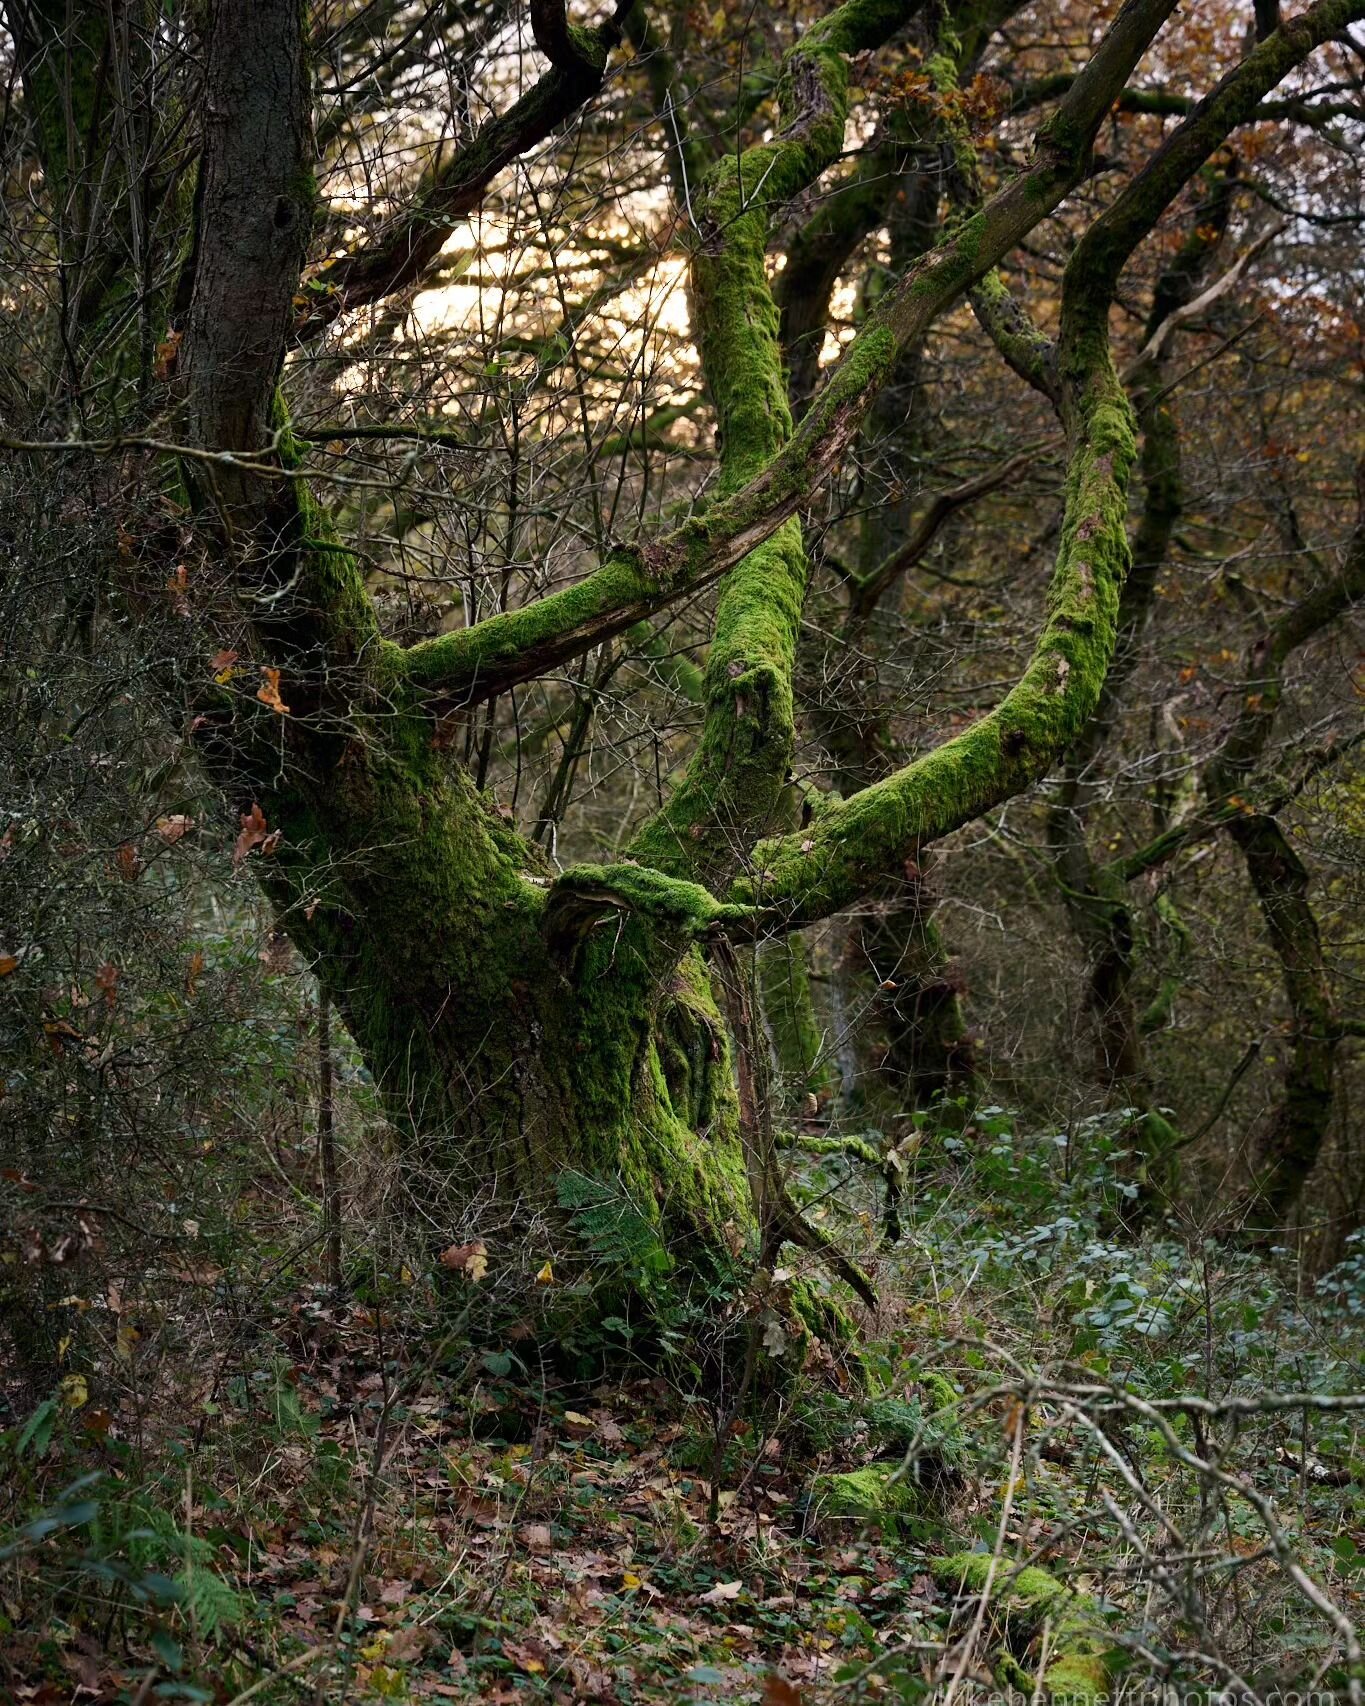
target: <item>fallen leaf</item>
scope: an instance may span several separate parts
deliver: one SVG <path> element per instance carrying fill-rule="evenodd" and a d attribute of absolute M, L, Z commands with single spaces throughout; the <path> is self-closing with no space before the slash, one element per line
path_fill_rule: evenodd
<path fill-rule="evenodd" d="M 743 1584 L 739 1581 L 732 1582 L 719 1582 L 706 1592 L 699 1596 L 700 1602 L 714 1604 L 727 1602 L 737 1599 L 743 1591 Z"/>
<path fill-rule="evenodd" d="M 788 1340 L 782 1322 L 776 1314 L 769 1314 L 765 1324 L 763 1336 L 763 1348 L 771 1357 L 782 1357 L 788 1349 Z"/>
<path fill-rule="evenodd" d="M 182 813 L 156 819 L 155 829 L 160 836 L 168 845 L 173 845 L 194 828 L 196 820 Z"/>
<path fill-rule="evenodd" d="M 393 1632 L 388 1647 L 388 1658 L 398 1663 L 409 1664 L 421 1658 L 427 1649 L 432 1638 L 429 1632 L 420 1626 L 409 1624 Z"/>
<path fill-rule="evenodd" d="M 86 1378 L 80 1374 L 72 1374 L 63 1378 L 59 1386 L 62 1402 L 67 1407 L 74 1410 L 82 1408 L 88 1401 L 89 1394 Z"/>
<path fill-rule="evenodd" d="M 472 1283 L 478 1283 L 485 1277 L 488 1267 L 487 1251 L 484 1243 L 479 1240 L 463 1245 L 452 1245 L 440 1253 L 438 1260 L 442 1266 L 451 1271 L 464 1272 Z"/>
<path fill-rule="evenodd" d="M 554 1283 L 554 1275 L 551 1262 L 547 1260 L 535 1275 L 536 1283 L 547 1285 Z"/>
<path fill-rule="evenodd" d="M 761 1700 L 763 1706 L 802 1706 L 802 1694 L 788 1679 L 774 1672 L 765 1677 Z"/>
<path fill-rule="evenodd" d="M 541 1642 L 533 1638 L 523 1642 L 516 1642 L 504 1636 L 501 1642 L 504 1653 L 521 1669 L 529 1674 L 536 1675 L 544 1673 L 550 1654 L 549 1649 Z"/>

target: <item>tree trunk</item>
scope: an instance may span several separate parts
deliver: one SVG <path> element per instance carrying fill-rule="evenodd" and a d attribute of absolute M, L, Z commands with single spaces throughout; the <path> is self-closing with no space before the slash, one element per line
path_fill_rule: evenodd
<path fill-rule="evenodd" d="M 759 977 L 763 1014 L 776 1069 L 779 1099 L 790 1110 L 800 1113 L 809 1111 L 811 1100 L 829 1089 L 833 1078 L 826 1045 L 813 1002 L 806 944 L 802 935 L 794 934 L 766 945 L 759 957 Z"/>
<path fill-rule="evenodd" d="M 361 572 L 299 480 L 263 478 L 251 465 L 213 463 L 192 477 L 206 521 L 219 520 L 218 549 L 256 609 L 250 629 L 238 622 L 239 674 L 257 670 L 268 685 L 257 696 L 216 685 L 195 710 L 198 748 L 241 812 L 240 854 L 255 864 L 281 920 L 345 1020 L 414 1159 L 453 1177 L 463 1198 L 554 1202 L 557 1178 L 570 1171 L 608 1181 L 696 1267 L 719 1269 L 729 1250 L 725 1229 L 752 1225 L 726 1035 L 701 955 L 688 942 L 697 889 L 630 866 L 614 885 L 560 883 L 550 906 L 551 872 L 540 851 L 502 819 L 448 752 L 448 734 L 421 689 L 394 667 L 402 654 L 380 636 Z M 272 437 L 286 471 L 298 461 L 274 386 L 312 210 L 307 86 L 297 12 L 272 0 L 217 0 L 206 77 L 211 124 L 202 179 L 187 384 L 198 442 L 247 454 Z"/>
<path fill-rule="evenodd" d="M 1258 814 L 1233 819 L 1228 830 L 1243 854 L 1269 936 L 1280 965 L 1290 1013 L 1280 1101 L 1261 1131 L 1253 1135 L 1253 1186 L 1245 1222 L 1252 1231 L 1267 1235 L 1286 1226 L 1316 1163 L 1329 1127 L 1334 1101 L 1335 1054 L 1341 1033 L 1323 960 L 1321 938 L 1309 898 L 1309 874 L 1274 817 Z"/>

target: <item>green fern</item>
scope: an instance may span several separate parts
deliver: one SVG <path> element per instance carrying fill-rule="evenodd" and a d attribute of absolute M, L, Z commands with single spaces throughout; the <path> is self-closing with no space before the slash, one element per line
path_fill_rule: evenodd
<path fill-rule="evenodd" d="M 134 1523 L 121 1535 L 127 1556 L 134 1570 L 164 1572 L 176 1589 L 176 1601 L 202 1639 L 214 1637 L 224 1628 L 242 1622 L 251 1603 L 235 1591 L 211 1565 L 216 1551 L 211 1541 L 182 1529 L 174 1512 L 150 1503 L 138 1503 L 128 1512 Z"/>
<path fill-rule="evenodd" d="M 225 1628 L 243 1622 L 248 1608 L 248 1601 L 215 1571 L 188 1561 L 174 1579 L 181 1591 L 181 1606 L 200 1639 L 212 1639 Z"/>
<path fill-rule="evenodd" d="M 667 1273 L 672 1265 L 655 1227 L 618 1184 L 597 1179 L 572 1169 L 559 1176 L 557 1191 L 559 1205 L 572 1215 L 577 1233 L 599 1259 L 644 1282 Z"/>

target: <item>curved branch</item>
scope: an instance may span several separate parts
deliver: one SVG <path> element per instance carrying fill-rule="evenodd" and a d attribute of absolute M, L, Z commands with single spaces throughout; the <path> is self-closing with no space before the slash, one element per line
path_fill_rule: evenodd
<path fill-rule="evenodd" d="M 925 255 L 886 293 L 831 373 L 791 438 L 759 474 L 674 532 L 638 548 L 620 550 L 576 585 L 522 608 L 422 643 L 406 654 L 409 679 L 466 705 L 545 672 L 722 576 L 805 505 L 814 484 L 836 465 L 901 351 L 1054 209 L 1086 173 L 1093 138 L 1112 99 L 1178 0 L 1127 0 L 1112 27 L 1036 139 L 1032 163 L 948 238 Z M 1319 0 L 1335 14 L 1355 11 L 1343 0 Z"/>
<path fill-rule="evenodd" d="M 1085 725 L 1099 700 L 1115 648 L 1119 599 L 1129 560 L 1126 532 L 1127 479 L 1135 454 L 1132 411 L 1109 352 L 1108 311 L 1122 266 L 1181 188 L 1270 88 L 1320 44 L 1365 13 L 1363 0 L 1322 0 L 1253 50 L 1204 100 L 1082 238 L 1068 265 L 1064 285 L 1059 367 L 1070 464 L 1062 540 L 1050 591 L 1048 619 L 1021 680 L 992 713 L 888 779 L 834 807 L 804 833 L 771 840 L 756 851 L 757 874 L 735 885 L 734 898 L 760 908 L 773 929 L 793 928 L 839 911 L 924 842 L 941 837 L 1038 780 Z M 968 228 L 998 205 L 998 196 Z"/>
<path fill-rule="evenodd" d="M 1057 442 L 1055 438 L 1035 448 L 1021 452 L 981 474 L 935 494 L 917 520 L 906 543 L 864 576 L 850 575 L 850 618 L 866 617 L 891 587 L 923 558 L 946 523 L 958 511 L 997 490 L 1037 460 L 1042 450 Z"/>

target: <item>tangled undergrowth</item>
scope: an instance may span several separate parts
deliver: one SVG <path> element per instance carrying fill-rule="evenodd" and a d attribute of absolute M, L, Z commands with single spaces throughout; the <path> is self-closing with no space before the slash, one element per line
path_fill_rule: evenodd
<path fill-rule="evenodd" d="M 1122 1115 L 1086 1119 L 1067 1132 L 1026 1132 L 999 1109 L 907 1127 L 896 1145 L 904 1180 L 899 1243 L 879 1249 L 880 1181 L 852 1150 L 790 1151 L 804 1206 L 874 1271 L 882 1305 L 865 1329 L 864 1390 L 838 1381 L 749 1291 L 730 1300 L 731 1316 L 756 1322 L 764 1371 L 739 1401 L 682 1307 L 664 1350 L 615 1317 L 551 1360 L 526 1307 L 574 1284 L 534 1227 L 471 1221 L 434 1262 L 409 1237 L 349 1238 L 345 1299 L 320 1285 L 311 1132 L 271 1142 L 273 1166 L 232 1201 L 198 1205 L 137 1276 L 114 1273 L 111 1232 L 96 1225 L 64 1263 L 51 1242 L 6 1247 L 11 1280 L 29 1262 L 64 1272 L 58 1362 L 48 1392 L 8 1388 L 0 1572 L 3 1690 L 16 1701 L 670 1700 L 807 1701 L 1142 1698 L 1170 1686 L 1192 1699 L 1358 1696 L 1365 1527 L 1365 1261 L 1357 1251 L 1316 1286 L 1296 1283 L 1287 1253 L 1244 1254 L 1173 1220 L 1137 1239 L 1123 1230 Z M 32 1180 L 7 1179 L 17 1226 Z"/>

